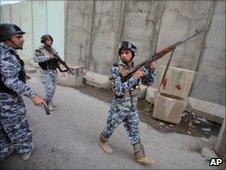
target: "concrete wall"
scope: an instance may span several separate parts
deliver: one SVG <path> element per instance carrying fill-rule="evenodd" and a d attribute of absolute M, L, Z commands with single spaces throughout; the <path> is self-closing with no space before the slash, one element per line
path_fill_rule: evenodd
<path fill-rule="evenodd" d="M 68 62 L 76 65 L 80 64 L 84 66 L 89 57 L 89 51 L 91 28 L 91 20 L 92 16 L 91 16 L 93 8 L 93 1 L 86 1 L 85 3 L 82 1 L 75 1 L 72 3 L 67 3 L 66 9 L 66 13 L 67 19 L 65 24 L 65 28 L 67 28 L 65 31 L 66 36 L 65 39 L 65 53 L 67 61 Z"/>
<path fill-rule="evenodd" d="M 208 101 L 221 104 L 221 105 L 225 105 L 225 80 L 226 76 L 225 71 L 225 33 L 225 3 L 222 1 L 216 1 L 216 5 L 212 19 L 210 29 L 206 37 L 206 41 L 203 49 L 202 54 L 200 57 L 199 66 L 198 64 L 196 79 L 193 85 L 193 88 L 191 92 L 191 96 Z"/>
<path fill-rule="evenodd" d="M 67 13 L 66 47 L 65 52 L 67 61 L 76 65 L 84 65 L 87 70 L 106 75 L 114 62 L 118 61 L 117 50 L 118 43 L 123 40 L 127 40 L 133 42 L 138 48 L 139 55 L 135 58 L 135 62 L 138 63 L 147 58 L 156 51 L 176 42 L 182 40 L 195 33 L 195 29 L 203 26 L 210 25 L 210 28 L 208 32 L 201 34 L 185 44 L 177 48 L 171 62 L 171 66 L 187 69 L 193 71 L 197 71 L 193 87 L 190 93 L 193 97 L 220 104 L 225 105 L 225 7 L 224 1 L 126 1 L 109 1 L 94 0 L 90 1 L 67 1 L 68 10 Z M 167 55 L 156 63 L 160 64 L 166 64 L 168 59 Z M 154 83 L 155 88 L 157 83 Z"/>
<path fill-rule="evenodd" d="M 25 37 L 24 49 L 20 53 L 22 57 L 26 62 L 30 62 L 33 55 L 34 49 L 40 45 L 40 37 L 44 34 L 51 34 L 54 38 L 54 43 L 53 45 L 57 50 L 63 59 L 64 57 L 64 32 L 65 14 L 64 16 L 65 9 L 65 5 L 64 1 L 23 1 L 17 4 L 5 5 L 1 6 L 1 15 L 0 23 L 12 23 L 16 24 L 27 33 L 23 36 Z"/>
<path fill-rule="evenodd" d="M 24 1 L 19 4 L 7 5 L 1 6 L 1 22 L 14 22 L 21 26 L 27 33 L 25 36 L 26 40 L 22 54 L 24 59 L 29 60 L 33 53 L 33 49 L 40 45 L 39 40 L 42 34 L 48 33 L 54 36 L 54 45 L 62 57 L 64 53 L 66 61 L 72 65 L 83 65 L 87 70 L 106 75 L 113 63 L 119 61 L 117 54 L 118 43 L 123 40 L 127 40 L 132 42 L 138 47 L 138 55 L 135 59 L 136 64 L 147 58 L 156 51 L 176 42 L 184 39 L 193 34 L 195 29 L 210 24 L 210 28 L 208 32 L 200 35 L 183 45 L 177 48 L 171 62 L 171 66 L 182 68 L 197 72 L 195 78 L 190 94 L 193 97 L 223 105 L 225 105 L 225 5 L 224 1 L 157 1 L 114 1 L 88 0 L 86 1 Z M 168 59 L 167 55 L 156 63 L 160 64 L 166 64 Z M 156 87 L 157 82 L 153 85 Z"/>
<path fill-rule="evenodd" d="M 160 26 L 164 9 L 164 1 L 126 1 L 124 15 L 124 21 L 122 31 L 122 36 L 120 37 L 120 41 L 123 40 L 127 40 L 132 42 L 137 46 L 138 50 L 138 56 L 133 60 L 137 63 L 138 63 L 146 59 L 155 52 L 156 47 L 157 43 Z"/>

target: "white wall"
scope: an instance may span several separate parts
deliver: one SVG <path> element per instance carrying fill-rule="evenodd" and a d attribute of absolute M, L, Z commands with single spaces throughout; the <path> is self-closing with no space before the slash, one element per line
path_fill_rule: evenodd
<path fill-rule="evenodd" d="M 49 34 L 53 36 L 54 40 L 53 46 L 64 60 L 64 27 L 65 23 L 64 19 L 65 15 L 64 16 L 65 10 L 65 1 L 23 1 L 16 4 L 10 4 L 2 5 L 1 8 L 0 23 L 12 23 L 16 24 L 27 33 L 23 36 L 25 37 L 24 49 L 20 52 L 21 58 L 25 60 L 25 62 L 32 61 L 34 49 L 41 45 L 40 42 L 40 37 L 44 34 Z"/>

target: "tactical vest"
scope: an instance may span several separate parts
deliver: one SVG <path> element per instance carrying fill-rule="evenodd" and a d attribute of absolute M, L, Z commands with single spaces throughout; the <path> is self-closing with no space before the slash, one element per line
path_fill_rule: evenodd
<path fill-rule="evenodd" d="M 58 67 L 58 60 L 55 58 L 51 59 L 50 59 L 44 62 L 40 62 L 39 65 L 43 70 L 56 70 Z"/>
<path fill-rule="evenodd" d="M 140 92 L 140 86 L 139 84 L 140 80 L 138 80 L 138 82 L 133 88 L 133 90 L 128 91 L 123 94 L 125 95 L 119 96 L 118 97 L 115 93 L 115 97 L 118 98 L 130 97 L 136 95 Z M 125 70 L 124 66 L 117 63 L 114 64 L 115 67 L 119 67 L 119 72 L 125 71 Z M 110 86 L 112 89 L 115 88 L 115 83 L 113 78 L 112 77 L 108 78 L 110 79 Z"/>
<path fill-rule="evenodd" d="M 26 82 L 26 74 L 24 68 L 24 64 L 23 60 L 21 60 L 19 56 L 12 50 L 9 51 L 12 53 L 15 57 L 16 55 L 17 60 L 19 61 L 21 66 L 21 71 L 20 69 L 18 77 L 21 81 Z M 15 92 L 11 89 L 10 89 L 6 86 L 5 85 L 2 80 L 2 76 L 0 72 L 0 93 L 13 93 Z"/>

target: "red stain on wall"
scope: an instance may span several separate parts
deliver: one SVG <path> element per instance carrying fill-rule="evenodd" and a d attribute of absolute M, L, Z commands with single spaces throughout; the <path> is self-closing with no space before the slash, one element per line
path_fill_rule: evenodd
<path fill-rule="evenodd" d="M 168 78 L 164 78 L 162 83 L 163 89 L 166 89 L 167 79 Z"/>
<path fill-rule="evenodd" d="M 177 90 L 181 90 L 181 86 L 178 84 L 176 84 L 175 87 Z"/>

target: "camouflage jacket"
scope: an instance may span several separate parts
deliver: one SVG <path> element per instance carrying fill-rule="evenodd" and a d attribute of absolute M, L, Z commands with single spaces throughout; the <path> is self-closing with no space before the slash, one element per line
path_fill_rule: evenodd
<path fill-rule="evenodd" d="M 36 96 L 36 95 L 28 86 L 25 82 L 19 79 L 19 73 L 22 68 L 20 62 L 17 58 L 16 55 L 16 51 L 12 48 L 10 47 L 6 44 L 2 42 L 0 44 L 0 72 L 2 77 L 2 81 L 6 87 L 7 87 L 15 92 L 19 94 L 21 94 L 29 98 L 32 98 Z"/>
<path fill-rule="evenodd" d="M 140 80 L 133 76 L 127 81 L 125 82 L 123 82 L 121 77 L 120 74 L 120 67 L 125 67 L 125 65 L 123 64 L 115 64 L 115 66 L 110 69 L 110 78 L 112 81 L 112 86 L 113 92 L 114 92 L 116 96 L 122 96 L 130 90 L 130 91 L 134 91 L 135 90 L 137 85 L 139 85 L 139 82 Z M 150 69 L 143 68 L 142 71 L 144 72 L 144 76 L 141 79 L 141 83 L 142 83 L 149 86 L 153 84 L 154 80 L 154 75 L 155 77 L 154 70 Z M 133 69 L 135 65 L 134 65 L 129 69 L 131 70 Z"/>
<path fill-rule="evenodd" d="M 50 55 L 49 52 L 48 52 L 44 49 L 44 45 L 42 45 L 36 49 L 34 54 L 33 61 L 37 63 L 44 62 L 51 59 L 49 55 Z M 55 49 L 53 47 L 52 50 L 56 53 Z"/>

